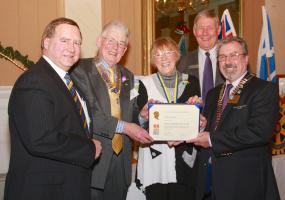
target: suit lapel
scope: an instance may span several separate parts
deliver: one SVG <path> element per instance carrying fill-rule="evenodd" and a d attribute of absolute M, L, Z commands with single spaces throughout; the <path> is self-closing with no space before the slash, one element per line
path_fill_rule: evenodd
<path fill-rule="evenodd" d="M 71 95 L 68 89 L 61 78 L 60 77 L 55 71 L 49 64 L 45 59 L 41 58 L 39 61 L 39 65 L 43 66 L 42 69 L 42 70 L 46 72 L 43 73 L 47 74 L 50 79 L 52 79 L 51 82 L 57 83 L 55 84 L 63 94 L 73 102 L 72 96 Z"/>
<path fill-rule="evenodd" d="M 129 104 L 130 102 L 130 80 L 127 81 L 122 82 L 124 81 L 122 81 L 121 87 L 120 100 L 121 111 L 122 115 L 122 119 L 125 119 L 124 113 L 125 114 L 129 113 L 127 111 L 130 106 Z M 120 72 L 121 73 L 121 77 L 127 77 L 124 73 L 123 68 L 119 66 Z"/>
<path fill-rule="evenodd" d="M 241 102 L 243 97 L 244 97 L 244 93 L 247 89 L 249 87 L 247 87 L 251 80 L 249 80 L 249 81 L 245 83 L 242 90 L 241 89 L 240 97 L 239 101 L 235 104 L 227 104 L 222 114 L 221 119 L 219 124 L 222 124 L 224 120 L 225 118 L 226 120 L 227 115 L 232 111 L 233 107 L 240 103 Z"/>
<path fill-rule="evenodd" d="M 92 87 L 94 88 L 94 92 L 96 97 L 97 103 L 98 101 L 99 106 L 105 114 L 110 115 L 111 113 L 110 99 L 109 97 L 108 90 L 106 84 L 102 78 L 93 61 L 94 68 L 93 66 L 92 68 L 92 72 L 89 76 L 90 81 L 91 79 Z"/>
<path fill-rule="evenodd" d="M 55 90 L 55 88 L 53 87 L 58 87 L 60 93 L 62 93 L 66 98 L 70 104 L 70 105 L 73 109 L 73 110 L 76 114 L 78 118 L 78 122 L 79 120 L 82 124 L 82 128 L 83 128 L 83 124 L 78 110 L 76 107 L 76 105 L 68 89 L 65 84 L 61 78 L 56 72 L 49 64 L 45 59 L 41 58 L 39 61 L 39 65 L 42 66 L 42 69 L 47 76 L 48 77 L 51 79 L 51 83 L 56 83 L 52 86 Z"/>

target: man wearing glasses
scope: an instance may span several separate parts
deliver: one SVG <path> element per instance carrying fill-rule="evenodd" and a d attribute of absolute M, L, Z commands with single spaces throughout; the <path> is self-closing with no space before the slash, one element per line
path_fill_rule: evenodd
<path fill-rule="evenodd" d="M 128 187 L 131 181 L 131 139 L 135 140 L 141 143 L 148 143 L 152 142 L 152 138 L 148 134 L 148 132 L 136 124 L 131 122 L 137 120 L 138 114 L 136 110 L 136 97 L 134 89 L 134 77 L 132 73 L 122 65 L 118 64 L 125 53 L 128 45 L 129 30 L 124 24 L 118 21 L 114 21 L 104 26 L 101 34 L 97 39 L 96 44 L 98 48 L 98 55 L 94 58 L 82 59 L 75 67 L 72 76 L 75 83 L 83 94 L 87 97 L 87 101 L 91 109 L 92 120 L 93 124 L 93 137 L 101 141 L 102 147 L 102 155 L 94 167 L 92 175 L 91 192 L 92 200 L 125 200 L 126 198 Z"/>
<path fill-rule="evenodd" d="M 209 92 L 206 98 L 204 110 L 204 114 L 208 121 L 204 132 L 201 132 L 198 137 L 190 141 L 196 145 L 203 147 L 198 153 L 197 160 L 198 167 L 197 200 L 205 199 L 224 200 L 278 200 L 280 199 L 274 174 L 271 161 L 271 153 L 270 140 L 275 124 L 278 111 L 278 94 L 276 86 L 270 82 L 265 81 L 257 78 L 248 72 L 248 51 L 246 42 L 243 39 L 235 37 L 222 40 L 218 47 L 218 59 L 220 71 L 226 79 L 225 83 L 220 85 Z M 210 192 L 206 190 L 206 176 L 211 176 L 211 183 Z M 211 160 L 212 173 L 207 173 L 208 160 Z"/>

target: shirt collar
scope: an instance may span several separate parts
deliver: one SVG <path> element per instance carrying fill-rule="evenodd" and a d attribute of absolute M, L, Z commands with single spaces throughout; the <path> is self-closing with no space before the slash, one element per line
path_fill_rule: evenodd
<path fill-rule="evenodd" d="M 100 58 L 99 61 L 101 63 L 104 68 L 104 69 L 108 70 L 109 66 L 110 67 L 108 63 L 102 58 Z M 116 66 L 116 65 L 115 64 L 115 66 Z"/>
<path fill-rule="evenodd" d="M 201 52 L 204 57 L 205 55 L 206 54 L 204 53 L 209 52 L 210 56 L 210 57 L 214 57 L 212 56 L 216 57 L 217 51 L 217 46 L 216 44 L 213 48 L 207 51 L 199 47 L 199 51 Z"/>
<path fill-rule="evenodd" d="M 237 86 L 242 79 L 248 72 L 247 70 L 245 73 L 236 80 L 231 83 L 232 84 L 234 88 L 237 87 Z M 226 82 L 226 84 L 229 84 L 230 83 L 227 79 Z"/>
<path fill-rule="evenodd" d="M 62 69 L 55 64 L 51 59 L 44 55 L 42 57 L 45 59 L 56 72 L 60 77 L 63 81 L 64 80 L 64 76 L 65 76 L 67 72 Z"/>

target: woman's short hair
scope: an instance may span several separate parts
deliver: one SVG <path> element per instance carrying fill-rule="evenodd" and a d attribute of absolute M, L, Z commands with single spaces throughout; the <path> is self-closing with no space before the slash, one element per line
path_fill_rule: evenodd
<path fill-rule="evenodd" d="M 160 50 L 165 50 L 174 51 L 174 54 L 175 52 L 177 58 L 176 63 L 180 58 L 180 53 L 179 48 L 177 44 L 172 38 L 168 37 L 159 37 L 161 38 L 157 38 L 153 43 L 150 52 L 150 62 L 152 66 L 154 66 L 155 56 L 156 52 Z"/>

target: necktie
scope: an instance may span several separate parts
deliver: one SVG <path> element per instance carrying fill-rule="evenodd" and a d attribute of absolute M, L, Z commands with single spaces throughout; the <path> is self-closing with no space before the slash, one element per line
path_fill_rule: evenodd
<path fill-rule="evenodd" d="M 111 103 L 111 112 L 112 116 L 117 117 L 118 119 L 122 118 L 120 116 L 121 114 L 120 109 L 120 105 L 116 104 L 116 102 L 118 102 L 119 95 L 114 93 L 115 92 L 110 92 L 110 98 L 112 102 Z M 117 133 L 115 133 L 112 140 L 112 148 L 114 152 L 118 155 L 121 151 L 123 147 L 123 138 L 121 134 Z M 114 86 L 115 82 L 115 76 L 114 67 L 109 67 L 108 72 L 109 70 L 109 79 L 112 85 L 113 84 Z"/>
<path fill-rule="evenodd" d="M 73 99 L 79 112 L 81 119 L 83 123 L 83 126 L 85 133 L 87 136 L 88 137 L 90 136 L 87 124 L 87 121 L 84 112 L 83 108 L 78 98 L 77 92 L 73 82 L 70 77 L 69 73 L 65 73 L 67 74 L 64 77 L 64 78 L 66 81 L 67 86 L 69 91 L 70 92 Z"/>
<path fill-rule="evenodd" d="M 233 85 L 231 84 L 227 84 L 226 87 L 222 101 L 222 112 L 226 106 L 228 102 L 230 91 L 233 87 Z"/>
<path fill-rule="evenodd" d="M 203 78 L 202 99 L 205 101 L 206 96 L 209 90 L 213 88 L 214 87 L 213 74 L 212 63 L 211 61 L 209 52 L 206 52 L 206 58 L 204 66 Z"/>

